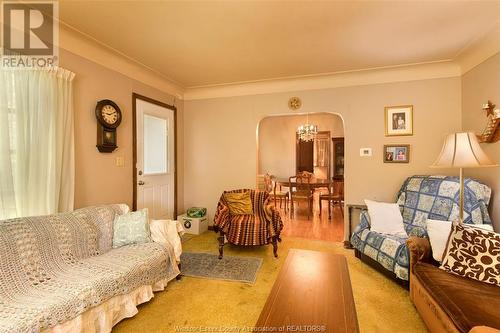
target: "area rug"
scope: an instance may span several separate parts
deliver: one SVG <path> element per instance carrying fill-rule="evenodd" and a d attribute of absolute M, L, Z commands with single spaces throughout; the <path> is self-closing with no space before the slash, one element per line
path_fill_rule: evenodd
<path fill-rule="evenodd" d="M 181 271 L 182 275 L 196 277 L 211 279 L 243 282 L 247 283 L 254 284 L 256 280 L 257 273 L 263 262 L 262 258 L 238 256 L 224 256 L 223 259 L 218 259 L 218 255 L 208 253 L 190 252 L 186 252 L 181 255 Z"/>

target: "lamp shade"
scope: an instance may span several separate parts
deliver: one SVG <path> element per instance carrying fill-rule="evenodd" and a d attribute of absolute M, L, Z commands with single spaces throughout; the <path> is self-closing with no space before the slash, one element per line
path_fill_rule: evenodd
<path fill-rule="evenodd" d="M 441 152 L 438 158 L 431 167 L 454 168 L 471 168 L 495 166 L 497 165 L 492 161 L 481 148 L 475 134 L 471 132 L 464 132 L 460 133 L 449 134 L 446 139 Z"/>

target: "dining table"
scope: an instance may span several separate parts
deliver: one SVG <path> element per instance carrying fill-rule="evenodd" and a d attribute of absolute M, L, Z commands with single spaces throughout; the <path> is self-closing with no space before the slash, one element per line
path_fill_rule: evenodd
<path fill-rule="evenodd" d="M 321 188 L 328 187 L 328 184 L 330 184 L 334 182 L 327 179 L 318 179 L 314 178 L 310 180 L 309 184 L 311 188 Z M 276 180 L 276 184 L 281 187 L 290 187 L 288 186 L 296 187 L 298 183 L 299 184 L 304 185 L 304 183 L 299 183 L 295 180 L 291 182 L 290 182 L 288 178 L 277 178 Z"/>

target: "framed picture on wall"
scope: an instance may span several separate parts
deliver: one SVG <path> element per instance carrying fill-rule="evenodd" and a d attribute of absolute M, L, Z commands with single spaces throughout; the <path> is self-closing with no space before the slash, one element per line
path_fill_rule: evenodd
<path fill-rule="evenodd" d="M 410 145 L 384 145 L 384 151 L 383 149 L 384 155 L 384 163 L 409 163 L 410 157 Z"/>
<path fill-rule="evenodd" d="M 393 106 L 385 107 L 385 136 L 402 136 L 413 135 L 413 105 L 403 105 L 401 106 Z"/>

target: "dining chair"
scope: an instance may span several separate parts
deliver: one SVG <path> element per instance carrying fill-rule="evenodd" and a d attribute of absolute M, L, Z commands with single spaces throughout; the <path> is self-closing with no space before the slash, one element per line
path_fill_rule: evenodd
<path fill-rule="evenodd" d="M 266 186 L 265 185 L 265 189 L 270 195 L 271 199 L 275 200 L 274 201 L 274 206 L 277 207 L 277 200 L 279 200 L 280 205 L 280 208 L 282 208 L 282 204 L 284 200 L 285 212 L 287 212 L 289 196 L 289 192 L 281 190 L 281 185 L 279 191 L 277 188 L 278 185 L 275 177 L 274 176 L 267 173 L 264 177 Z"/>
<path fill-rule="evenodd" d="M 262 191 L 266 191 L 266 176 L 269 174 L 267 173 L 265 174 L 258 174 L 256 180 L 256 189 Z"/>
<path fill-rule="evenodd" d="M 292 214 L 294 207 L 294 201 L 300 202 L 301 201 L 307 201 L 308 205 L 308 220 L 312 211 L 313 205 L 313 189 L 311 185 L 311 181 L 314 177 L 312 173 L 306 172 L 302 172 L 294 176 L 289 177 L 290 204 L 290 211 Z"/>
<path fill-rule="evenodd" d="M 335 180 L 328 185 L 328 193 L 320 194 L 319 199 L 319 205 L 320 213 L 319 211 L 320 217 L 322 212 L 322 201 L 328 201 L 328 218 L 331 219 L 331 208 L 338 204 L 341 209 L 342 217 L 344 213 L 343 211 L 344 197 L 344 180 Z"/>

